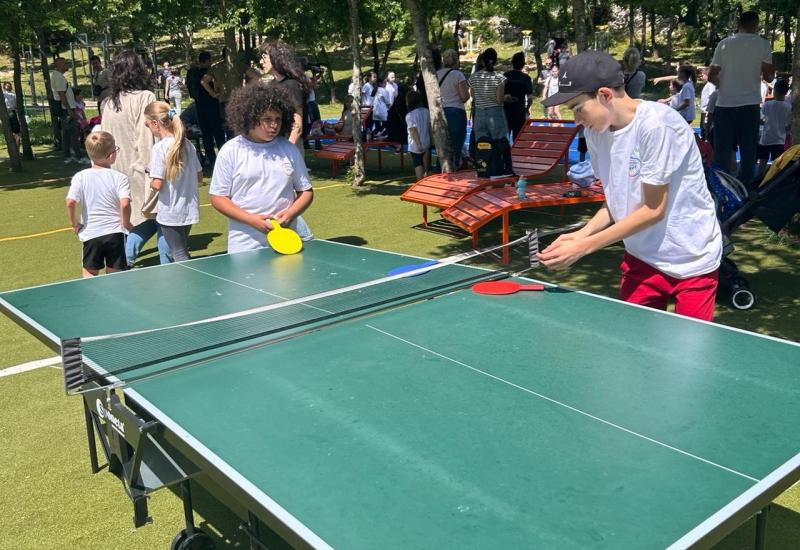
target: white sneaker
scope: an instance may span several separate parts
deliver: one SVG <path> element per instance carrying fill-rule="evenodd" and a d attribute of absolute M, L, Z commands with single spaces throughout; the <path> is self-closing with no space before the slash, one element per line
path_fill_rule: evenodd
<path fill-rule="evenodd" d="M 85 157 L 81 157 L 78 162 L 81 164 L 86 165 L 90 165 L 92 164 L 91 160 Z"/>
<path fill-rule="evenodd" d="M 64 160 L 64 164 L 69 164 L 75 162 L 79 162 L 77 161 L 79 160 L 72 156 L 69 157 L 68 157 Z"/>

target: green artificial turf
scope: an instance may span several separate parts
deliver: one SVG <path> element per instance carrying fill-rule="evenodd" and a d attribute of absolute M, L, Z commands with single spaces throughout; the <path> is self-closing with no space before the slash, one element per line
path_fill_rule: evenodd
<path fill-rule="evenodd" d="M 0 549 L 55 548 L 165 548 L 182 523 L 181 503 L 170 491 L 158 491 L 150 501 L 155 524 L 133 530 L 131 506 L 117 479 L 105 472 L 93 476 L 89 470 L 80 398 L 64 397 L 58 369 L 45 368 L 0 379 Z M 412 254 L 439 258 L 470 249 L 470 239 L 420 229 L 421 206 L 400 201 L 398 196 L 413 182 L 411 162 L 401 171 L 396 155 L 384 154 L 384 171 L 378 171 L 376 155 L 372 154 L 367 168 L 368 186 L 355 191 L 343 176 L 330 178 L 330 163 L 306 154 L 316 190 L 314 203 L 305 216 L 317 237 Z M 58 154 L 38 147 L 38 161 L 26 164 L 24 174 L 8 174 L 6 161 L 0 161 L 0 213 L 0 291 L 74 278 L 80 275 L 80 243 L 69 230 L 16 240 L 7 240 L 67 228 L 64 200 L 75 165 L 64 166 Z M 720 296 L 716 321 L 736 327 L 800 341 L 800 299 L 795 290 L 799 284 L 800 247 L 796 242 L 780 240 L 754 221 L 735 234 L 737 249 L 733 257 L 748 276 L 759 302 L 748 312 L 734 311 Z M 529 275 L 575 288 L 615 297 L 621 246 L 614 246 L 585 258 L 566 272 L 537 271 Z M 769 548 L 789 548 L 800 539 L 800 485 L 778 498 L 769 518 Z M 54 354 L 5 317 L 0 317 L 0 369 Z M 224 252 L 226 243 L 226 220 L 209 206 L 203 206 L 200 223 L 193 227 L 189 245 L 195 257 Z M 221 546 L 245 547 L 233 516 L 203 494 L 195 496 L 202 518 Z M 596 205 L 571 207 L 563 219 L 556 208 L 517 213 L 511 217 L 512 237 L 531 227 L 554 228 L 590 216 Z M 726 550 L 752 548 L 754 523 L 750 520 L 717 547 Z M 499 220 L 481 231 L 481 245 L 499 243 Z M 154 265 L 159 260 L 152 241 L 144 251 L 138 265 Z M 208 179 L 201 189 L 201 204 L 207 204 Z"/>

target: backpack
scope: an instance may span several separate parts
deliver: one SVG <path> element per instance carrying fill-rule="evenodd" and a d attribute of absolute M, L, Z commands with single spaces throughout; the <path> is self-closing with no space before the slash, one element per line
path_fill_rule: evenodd
<path fill-rule="evenodd" d="M 476 141 L 475 161 L 478 178 L 482 178 L 511 175 L 513 172 L 510 146 L 507 138 L 503 138 L 496 140 L 492 140 L 487 137 L 482 137 Z"/>

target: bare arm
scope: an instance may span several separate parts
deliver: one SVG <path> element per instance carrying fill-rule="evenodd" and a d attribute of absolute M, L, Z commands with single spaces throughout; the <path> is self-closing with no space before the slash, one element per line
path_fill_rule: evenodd
<path fill-rule="evenodd" d="M 297 144 L 300 139 L 302 135 L 302 114 L 295 113 L 293 121 L 293 125 L 292 129 L 288 138 L 291 143 Z"/>
<path fill-rule="evenodd" d="M 652 81 L 653 84 L 658 84 L 662 82 L 665 82 L 670 81 L 676 78 L 676 75 L 672 75 L 670 76 L 665 76 L 653 78 Z"/>
<path fill-rule="evenodd" d="M 150 181 L 150 188 L 158 191 L 162 188 L 164 181 L 163 179 L 159 178 L 152 178 Z"/>
<path fill-rule="evenodd" d="M 272 229 L 272 225 L 270 221 L 270 216 L 261 214 L 252 214 L 235 205 L 229 197 L 214 195 L 210 195 L 210 200 L 213 207 L 218 211 L 227 217 L 246 224 L 263 233 L 265 233 Z"/>
<path fill-rule="evenodd" d="M 125 229 L 130 230 L 134 227 L 131 223 L 130 219 L 131 213 L 130 198 L 124 198 L 119 200 L 120 208 L 120 219 L 121 223 Z"/>
<path fill-rule="evenodd" d="M 504 83 L 502 83 L 497 86 L 496 91 L 496 100 L 499 105 L 502 105 L 505 101 L 505 88 Z"/>
<path fill-rule="evenodd" d="M 207 74 L 202 77 L 201 81 L 201 85 L 211 97 L 217 98 L 217 94 L 214 90 L 213 84 L 214 82 L 214 78 Z"/>
<path fill-rule="evenodd" d="M 458 83 L 457 88 L 458 95 L 462 102 L 466 103 L 470 98 L 470 92 L 467 80 L 463 80 Z"/>
<path fill-rule="evenodd" d="M 409 129 L 408 127 L 408 132 L 414 142 L 415 143 L 420 145 L 421 148 L 421 142 L 418 130 L 416 127 L 410 127 Z"/>
<path fill-rule="evenodd" d="M 82 225 L 78 222 L 76 206 L 77 202 L 73 199 L 69 198 L 66 201 L 66 207 L 71 227 L 74 233 L 78 234 L 82 228 Z"/>
<path fill-rule="evenodd" d="M 283 211 L 278 213 L 274 218 L 283 226 L 288 226 L 297 216 L 301 214 L 309 207 L 313 200 L 313 190 L 307 190 L 299 193 L 290 207 Z"/>
<path fill-rule="evenodd" d="M 606 208 L 606 214 L 602 214 L 605 206 L 598 212 L 590 223 L 592 227 L 588 230 L 585 228 L 573 234 L 571 239 L 559 238 L 538 256 L 545 266 L 554 269 L 562 269 L 568 267 L 584 256 L 637 233 L 659 222 L 665 216 L 668 194 L 668 186 L 643 184 L 643 205 L 618 222 L 609 225 L 611 218 Z M 607 226 L 601 230 L 602 222 L 607 222 Z"/>

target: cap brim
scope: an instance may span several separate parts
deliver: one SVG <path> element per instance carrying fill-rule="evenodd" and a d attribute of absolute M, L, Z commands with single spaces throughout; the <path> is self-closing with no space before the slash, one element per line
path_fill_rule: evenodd
<path fill-rule="evenodd" d="M 545 107 L 550 107 L 562 104 L 586 92 L 559 92 L 547 98 L 542 102 Z"/>

